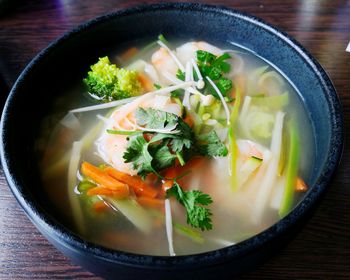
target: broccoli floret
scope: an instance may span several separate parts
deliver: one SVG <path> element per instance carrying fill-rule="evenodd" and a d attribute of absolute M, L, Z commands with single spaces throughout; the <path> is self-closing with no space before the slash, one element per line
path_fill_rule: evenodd
<path fill-rule="evenodd" d="M 127 70 L 122 68 L 117 68 L 115 64 L 111 64 L 107 56 L 106 57 L 100 58 L 98 62 L 90 67 L 91 71 L 88 72 L 88 76 L 83 80 L 86 86 L 88 91 L 94 96 L 104 101 L 109 101 L 116 100 L 138 95 L 142 92 L 142 88 L 140 83 L 138 80 L 138 75 L 136 71 Z"/>

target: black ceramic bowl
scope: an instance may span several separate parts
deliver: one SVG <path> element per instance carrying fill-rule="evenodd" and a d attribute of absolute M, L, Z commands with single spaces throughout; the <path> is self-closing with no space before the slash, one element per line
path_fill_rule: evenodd
<path fill-rule="evenodd" d="M 254 17 L 226 8 L 194 4 L 158 4 L 160 5 L 143 6 L 115 12 L 93 20 L 64 35 L 35 57 L 22 73 L 13 88 L 3 111 L 1 127 L 1 160 L 8 183 L 13 193 L 31 220 L 46 238 L 73 261 L 94 272 L 108 278 L 129 279 L 139 278 L 148 279 L 199 278 L 215 278 L 235 274 L 251 267 L 257 260 L 273 251 L 300 223 L 325 190 L 340 159 L 343 143 L 342 120 L 339 100 L 330 80 L 320 65 L 294 40 L 284 33 Z M 161 33 L 174 37 L 200 39 L 215 43 L 235 42 L 255 52 L 278 67 L 290 80 L 299 91 L 313 128 L 316 147 L 315 167 L 309 176 L 310 188 L 306 196 L 289 215 L 263 232 L 239 244 L 215 251 L 196 255 L 172 257 L 160 257 L 140 255 L 110 250 L 84 240 L 63 226 L 53 212 L 46 200 L 39 192 L 41 184 L 35 162 L 34 141 L 39 129 L 40 120 L 47 114 L 53 102 L 61 92 L 73 82 L 81 79 L 96 58 L 121 43 L 156 36 Z"/>

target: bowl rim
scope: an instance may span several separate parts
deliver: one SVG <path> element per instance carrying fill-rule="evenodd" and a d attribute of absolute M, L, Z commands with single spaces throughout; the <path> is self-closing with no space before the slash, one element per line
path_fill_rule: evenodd
<path fill-rule="evenodd" d="M 1 140 L 0 144 L 1 160 L 6 179 L 13 194 L 32 222 L 51 235 L 62 245 L 74 250 L 83 250 L 97 258 L 111 262 L 129 266 L 156 269 L 187 268 L 200 267 L 217 262 L 223 262 L 236 257 L 244 255 L 263 246 L 274 238 L 283 234 L 301 219 L 303 215 L 311 209 L 329 184 L 340 161 L 344 143 L 343 120 L 341 106 L 338 96 L 330 79 L 322 67 L 311 54 L 294 39 L 284 32 L 269 24 L 259 18 L 240 11 L 222 6 L 197 3 L 160 3 L 156 4 L 145 4 L 119 10 L 97 17 L 77 26 L 56 39 L 32 59 L 22 72 L 12 88 L 3 110 L 0 127 L 1 131 Z M 38 62 L 45 58 L 53 50 L 77 34 L 109 21 L 113 18 L 154 11 L 155 10 L 163 10 L 180 11 L 189 9 L 205 13 L 231 16 L 258 26 L 266 31 L 271 33 L 278 37 L 286 44 L 300 55 L 312 69 L 317 76 L 324 92 L 327 96 L 328 104 L 331 114 L 331 132 L 330 147 L 325 164 L 322 168 L 322 172 L 313 188 L 297 206 L 285 217 L 262 232 L 234 245 L 208 252 L 197 254 L 171 257 L 167 256 L 160 256 L 144 255 L 109 249 L 105 247 L 85 240 L 80 237 L 59 223 L 43 210 L 24 198 L 22 192 L 17 188 L 18 182 L 7 159 L 7 155 L 10 151 L 6 150 L 6 135 L 7 116 L 10 112 L 9 108 L 17 91 L 26 80 L 28 75 Z"/>

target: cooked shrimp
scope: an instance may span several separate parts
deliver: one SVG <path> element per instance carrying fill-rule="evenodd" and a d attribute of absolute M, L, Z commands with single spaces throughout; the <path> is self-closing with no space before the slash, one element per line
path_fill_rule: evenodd
<path fill-rule="evenodd" d="M 169 75 L 176 77 L 176 73 L 179 68 L 177 64 L 169 53 L 165 48 L 161 47 L 153 54 L 151 59 L 152 63 L 158 72 L 160 77 L 160 82 L 164 85 L 168 85 L 173 82 L 168 79 Z M 196 59 L 196 50 L 204 50 L 212 53 L 215 55 L 221 55 L 223 51 L 218 48 L 205 42 L 199 41 L 201 42 L 192 42 L 186 43 L 177 48 L 174 53 L 181 63 L 184 65 L 192 59 Z"/>
<path fill-rule="evenodd" d="M 125 130 L 132 131 L 137 130 L 137 126 L 134 113 L 138 107 L 160 109 L 164 111 L 173 113 L 177 115 L 181 115 L 181 107 L 176 103 L 172 102 L 169 96 L 163 96 L 154 95 L 152 98 L 145 100 L 140 103 L 138 99 L 115 110 L 108 119 L 101 135 L 96 142 L 98 154 L 104 161 L 120 171 L 134 176 L 136 172 L 132 167 L 130 163 L 125 163 L 123 157 L 125 151 L 128 143 L 127 136 L 124 135 L 110 134 L 106 132 L 107 129 L 116 130 Z"/>
<path fill-rule="evenodd" d="M 247 211 L 247 209 L 250 209 L 249 201 L 249 197 L 251 194 L 250 190 L 245 190 L 245 186 L 241 187 L 244 188 L 238 192 L 231 192 L 230 182 L 224 181 L 220 183 L 220 187 L 215 189 L 215 192 L 212 193 L 213 199 L 216 203 L 218 203 L 223 207 L 232 211 L 236 212 Z M 260 169 L 265 170 L 265 165 L 270 159 L 271 155 L 270 150 L 266 148 L 259 144 L 249 140 L 243 139 L 238 139 L 236 143 L 238 147 L 237 170 L 237 176 L 240 176 L 240 172 L 241 168 L 247 159 L 253 156 L 263 159 L 263 163 L 256 172 L 260 173 Z M 229 169 L 229 160 L 226 156 L 221 158 L 217 158 L 213 163 L 213 171 L 217 174 L 213 175 L 217 178 L 221 178 L 222 170 Z M 254 177 L 259 177 L 259 174 L 256 173 Z M 204 191 L 211 193 L 210 189 Z M 255 185 L 259 185 L 258 183 Z"/>
<path fill-rule="evenodd" d="M 161 47 L 154 53 L 153 54 L 151 59 L 152 63 L 157 71 L 159 75 L 158 75 L 160 79 L 159 79 L 161 84 L 165 86 L 170 84 L 172 83 L 161 74 L 165 72 L 166 72 L 174 76 L 175 76 L 178 69 L 177 65 L 169 53 L 165 48 Z"/>
<path fill-rule="evenodd" d="M 200 41 L 198 42 L 192 42 L 186 43 L 177 48 L 176 51 L 177 56 L 182 63 L 185 64 L 193 58 L 195 59 L 196 57 L 196 51 L 201 50 L 207 51 L 215 55 L 220 55 L 222 54 L 222 50 L 212 45 L 205 42 Z"/>
<path fill-rule="evenodd" d="M 253 156 L 258 158 L 263 159 L 264 155 L 263 156 L 264 152 L 267 148 L 264 147 L 259 144 L 249 140 L 245 140 L 239 139 L 238 141 L 237 139 L 237 144 L 239 152 L 239 157 L 243 160 Z"/>

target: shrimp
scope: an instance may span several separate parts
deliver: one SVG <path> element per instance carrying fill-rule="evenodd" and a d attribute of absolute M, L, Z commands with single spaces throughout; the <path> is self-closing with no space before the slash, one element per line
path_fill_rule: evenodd
<path fill-rule="evenodd" d="M 253 156 L 258 158 L 263 159 L 264 157 L 264 152 L 265 152 L 267 148 L 264 147 L 259 144 L 249 140 L 245 140 L 239 139 L 238 141 L 237 139 L 237 144 L 239 152 L 239 156 L 242 160 L 246 160 L 248 158 Z"/>
<path fill-rule="evenodd" d="M 159 109 L 168 112 L 173 113 L 179 116 L 181 115 L 181 107 L 177 103 L 173 103 L 169 95 L 165 96 L 160 96 L 156 95 L 148 99 L 140 101 L 140 98 L 136 99 L 132 102 L 124 105 L 114 111 L 108 119 L 102 133 L 95 143 L 97 147 L 97 153 L 104 161 L 120 171 L 132 175 L 136 175 L 137 172 L 133 169 L 131 163 L 125 163 L 123 157 L 125 151 L 128 143 L 127 136 L 107 133 L 107 129 L 114 130 L 124 130 L 133 131 L 138 130 L 134 113 L 138 107 Z"/>
<path fill-rule="evenodd" d="M 166 77 L 170 75 L 176 78 L 176 74 L 179 67 L 169 53 L 165 48 L 161 47 L 157 51 L 153 53 L 151 61 L 158 73 L 160 78 L 160 82 L 164 85 L 169 85 L 173 82 Z M 184 65 L 192 59 L 196 60 L 196 50 L 202 50 L 210 52 L 216 55 L 220 55 L 224 52 L 222 50 L 216 47 L 205 42 L 200 41 L 198 42 L 192 42 L 186 43 L 178 47 L 174 52 L 174 53 L 181 63 Z"/>
<path fill-rule="evenodd" d="M 222 50 L 212 45 L 202 41 L 198 41 L 200 42 L 189 42 L 182 45 L 176 49 L 176 54 L 180 61 L 184 64 L 192 59 L 196 59 L 196 51 L 201 50 L 209 52 L 217 56 L 222 54 Z"/>
<path fill-rule="evenodd" d="M 176 73 L 178 69 L 178 66 L 165 48 L 161 47 L 152 55 L 151 61 L 155 69 L 157 70 L 158 74 L 160 74 L 166 72 L 176 77 Z M 171 84 L 171 81 L 170 81 L 162 75 L 157 75 L 159 76 L 159 80 L 162 85 L 166 86 Z"/>
<path fill-rule="evenodd" d="M 232 192 L 229 181 L 222 175 L 222 170 L 228 170 L 230 162 L 228 157 L 223 157 L 221 158 L 216 158 L 212 165 L 212 171 L 215 173 L 210 177 L 214 177 L 219 181 L 221 177 L 223 181 L 218 184 L 220 187 L 215 188 L 215 191 L 211 190 L 211 186 L 204 190 L 212 195 L 214 201 L 230 211 L 235 212 L 243 212 L 250 208 L 250 203 L 251 189 L 247 189 L 244 184 L 237 192 Z M 250 176 L 250 180 L 258 180 L 259 175 L 265 168 L 265 163 L 269 162 L 271 155 L 270 150 L 255 142 L 244 139 L 238 139 L 236 143 L 238 148 L 237 169 L 237 176 L 240 176 L 241 169 L 246 160 L 252 157 L 252 156 L 263 159 L 263 164 Z M 259 185 L 258 182 L 254 185 Z"/>

